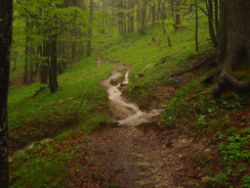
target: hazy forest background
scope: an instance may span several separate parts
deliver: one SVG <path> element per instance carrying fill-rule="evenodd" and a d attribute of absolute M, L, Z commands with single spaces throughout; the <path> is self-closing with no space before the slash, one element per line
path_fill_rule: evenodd
<path fill-rule="evenodd" d="M 106 188 L 175 188 L 179 187 L 202 188 L 250 188 L 250 102 L 249 98 L 250 84 L 250 38 L 250 1 L 242 0 L 229 1 L 223 0 L 14 0 L 13 7 L 12 46 L 6 49 L 6 43 L 2 42 L 5 36 L 11 38 L 6 31 L 8 23 L 4 13 L 11 12 L 11 2 L 0 1 L 0 27 L 1 79 L 1 113 L 0 134 L 1 138 L 0 187 L 27 188 L 63 187 Z M 7 129 L 5 107 L 8 74 L 4 72 L 8 61 L 4 59 L 2 54 L 8 54 L 7 49 L 10 49 L 10 66 L 8 104 L 8 131 Z"/>

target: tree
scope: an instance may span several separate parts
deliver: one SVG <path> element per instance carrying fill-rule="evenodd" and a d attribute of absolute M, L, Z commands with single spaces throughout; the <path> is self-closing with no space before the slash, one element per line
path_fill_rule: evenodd
<path fill-rule="evenodd" d="M 197 52 L 199 49 L 198 34 L 199 21 L 198 8 L 198 4 L 197 0 L 195 2 L 196 7 L 195 5 L 195 18 L 196 22 L 195 26 L 196 24 L 195 35 L 195 46 Z"/>
<path fill-rule="evenodd" d="M 207 6 L 208 17 L 209 29 L 210 36 L 212 41 L 214 45 L 214 47 L 217 47 L 217 42 L 218 44 L 216 33 L 218 32 L 215 32 L 214 25 L 214 12 L 215 12 L 215 17 L 216 21 L 215 21 L 218 25 L 218 1 L 215 1 L 215 6 L 214 5 L 213 0 L 207 0 L 206 4 Z M 215 11 L 214 11 L 214 7 L 215 7 Z"/>
<path fill-rule="evenodd" d="M 51 41 L 50 50 L 51 50 L 50 53 L 50 60 L 49 77 L 49 86 L 51 93 L 53 93 L 57 91 L 58 89 L 57 73 L 58 74 L 57 68 L 58 70 L 57 65 L 57 34 L 55 34 L 51 37 L 53 38 L 49 41 Z"/>
<path fill-rule="evenodd" d="M 0 187 L 4 188 L 8 188 L 9 175 L 8 164 L 8 151 L 7 142 L 8 136 L 7 113 L 7 105 L 8 87 L 9 79 L 10 57 L 10 50 L 12 34 L 12 7 L 13 5 L 11 0 L 2 0 L 0 4 L 0 18 L 1 22 L 0 27 Z"/>
<path fill-rule="evenodd" d="M 89 22 L 88 35 L 87 50 L 87 57 L 91 56 L 92 48 L 92 25 L 93 19 L 94 5 L 94 1 L 92 0 L 90 0 L 89 9 Z"/>
<path fill-rule="evenodd" d="M 250 1 L 242 0 L 236 0 L 232 1 L 220 0 L 220 25 L 219 38 L 218 55 L 217 60 L 221 70 L 219 82 L 219 91 L 225 86 L 229 85 L 235 89 L 240 90 L 250 90 L 250 83 L 240 80 L 233 76 L 233 71 L 243 64 L 249 64 L 250 52 L 250 35 L 249 37 L 250 29 L 250 19 L 249 15 L 250 5 Z"/>

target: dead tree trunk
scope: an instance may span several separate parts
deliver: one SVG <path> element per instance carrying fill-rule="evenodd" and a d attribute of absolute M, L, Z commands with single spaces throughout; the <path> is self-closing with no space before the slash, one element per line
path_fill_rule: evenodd
<path fill-rule="evenodd" d="M 9 178 L 8 155 L 8 147 L 7 143 L 8 137 L 7 112 L 7 108 L 8 88 L 9 80 L 10 58 L 10 50 L 12 31 L 12 0 L 3 0 L 0 4 L 0 18 L 1 22 L 0 27 L 0 187 L 7 188 L 9 187 Z"/>

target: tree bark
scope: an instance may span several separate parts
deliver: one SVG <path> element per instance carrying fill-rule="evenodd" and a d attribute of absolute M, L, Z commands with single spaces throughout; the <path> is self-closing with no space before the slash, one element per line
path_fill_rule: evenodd
<path fill-rule="evenodd" d="M 197 0 L 196 0 L 195 5 L 196 5 L 195 8 L 195 12 L 196 22 L 195 37 L 195 46 L 197 52 L 199 50 L 198 35 L 199 20 L 198 13 L 198 4 Z"/>
<path fill-rule="evenodd" d="M 9 80 L 10 58 L 10 50 L 12 34 L 12 11 L 13 5 L 11 0 L 3 0 L 0 4 L 0 187 L 5 188 L 9 188 L 9 178 L 8 155 L 8 146 L 7 142 L 8 138 L 8 134 L 7 113 L 7 106 L 8 90 Z"/>
<path fill-rule="evenodd" d="M 87 57 L 91 56 L 92 52 L 92 26 L 93 18 L 94 4 L 93 0 L 90 0 L 89 11 L 89 25 L 88 34 L 87 49 Z"/>
<path fill-rule="evenodd" d="M 143 1 L 142 4 L 140 22 L 141 22 L 140 25 L 140 34 L 144 35 L 145 33 L 146 35 L 146 1 Z"/>
<path fill-rule="evenodd" d="M 31 24 L 29 20 L 28 19 L 30 18 L 25 18 L 27 19 L 26 22 L 25 31 L 26 29 L 25 45 L 25 55 L 24 72 L 23 79 L 24 83 L 28 83 L 31 82 L 30 77 L 30 76 L 32 73 L 30 71 L 30 63 L 31 49 L 30 45 L 31 39 L 29 31 L 31 27 Z"/>
<path fill-rule="evenodd" d="M 153 1 L 151 5 L 151 17 L 152 23 L 151 23 L 153 27 L 155 25 L 156 21 L 156 10 L 155 1 Z"/>
<path fill-rule="evenodd" d="M 41 84 L 47 84 L 48 82 L 48 70 L 49 60 L 49 56 L 50 46 L 48 41 L 44 41 L 43 44 L 42 52 L 43 60 L 40 66 L 40 80 Z"/>
<path fill-rule="evenodd" d="M 217 39 L 214 29 L 214 11 L 213 4 L 213 0 L 207 0 L 207 7 L 208 11 L 207 9 L 208 15 L 209 31 L 211 39 L 214 45 L 214 47 L 217 47 Z"/>
<path fill-rule="evenodd" d="M 245 82 L 237 79 L 231 73 L 236 69 L 242 64 L 250 64 L 250 59 L 249 61 L 250 53 L 250 35 L 249 37 L 250 29 L 250 19 L 249 15 L 250 5 L 250 1 L 240 0 L 236 0 L 232 1 L 220 0 L 220 14 L 221 18 L 220 27 L 219 44 L 217 61 L 221 68 L 221 71 L 219 83 L 220 88 L 225 85 L 229 85 L 235 89 L 240 90 L 250 90 L 250 83 Z"/>
<path fill-rule="evenodd" d="M 51 93 L 55 93 L 58 89 L 58 85 L 57 76 L 58 72 L 57 71 L 57 37 L 58 36 L 54 35 L 51 40 L 51 46 L 50 63 L 49 80 L 49 86 Z"/>

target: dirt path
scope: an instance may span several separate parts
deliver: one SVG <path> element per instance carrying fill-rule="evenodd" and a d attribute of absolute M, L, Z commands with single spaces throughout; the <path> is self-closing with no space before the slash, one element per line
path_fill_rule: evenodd
<path fill-rule="evenodd" d="M 192 140 L 181 134 L 179 135 L 174 131 L 165 132 L 161 137 L 155 129 L 143 129 L 144 125 L 154 125 L 159 120 L 160 110 L 153 110 L 150 112 L 142 112 L 137 105 L 129 102 L 122 96 L 122 90 L 129 82 L 129 71 L 127 71 L 123 82 L 117 85 L 112 85 L 112 82 L 122 76 L 121 71 L 116 71 L 106 80 L 101 83 L 106 87 L 109 97 L 110 109 L 117 121 L 118 126 L 117 127 L 92 134 L 87 145 L 88 150 L 90 154 L 92 163 L 103 167 L 109 175 L 110 181 L 115 183 L 119 188 L 179 188 L 184 187 L 183 182 L 185 178 L 185 174 L 186 156 L 191 152 L 193 152 L 193 148 L 199 148 L 200 144 L 196 143 Z M 94 186 L 93 187 L 103 187 L 107 188 L 107 185 Z M 86 184 L 82 187 L 93 188 Z"/>

